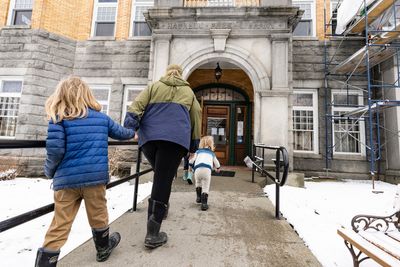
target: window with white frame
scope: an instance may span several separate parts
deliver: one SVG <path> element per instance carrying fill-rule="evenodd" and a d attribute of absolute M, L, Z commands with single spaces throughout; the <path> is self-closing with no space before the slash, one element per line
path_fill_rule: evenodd
<path fill-rule="evenodd" d="M 129 107 L 135 99 L 146 87 L 146 85 L 126 85 L 125 88 L 124 93 L 124 97 L 123 106 L 121 123 L 123 124 L 125 119 L 126 114 Z"/>
<path fill-rule="evenodd" d="M 208 0 L 207 2 L 208 6 L 214 7 L 215 6 L 221 7 L 226 6 L 233 6 L 235 5 L 234 0 Z"/>
<path fill-rule="evenodd" d="M 95 0 L 94 12 L 93 13 L 92 36 L 114 36 L 117 13 L 118 0 Z"/>
<path fill-rule="evenodd" d="M 23 84 L 22 80 L 14 79 L 0 79 L 0 137 L 14 137 L 15 135 L 16 128 L 20 101 Z"/>
<path fill-rule="evenodd" d="M 297 152 L 309 152 L 318 153 L 318 124 L 317 113 L 318 107 L 317 90 L 302 90 L 298 89 L 293 91 L 293 130 L 294 150 Z"/>
<path fill-rule="evenodd" d="M 340 5 L 343 0 L 331 0 L 330 3 L 330 12 L 331 16 L 330 21 L 332 32 L 332 34 L 335 34 L 337 22 L 337 11 Z M 329 18 L 328 19 L 329 21 Z"/>
<path fill-rule="evenodd" d="M 315 36 L 315 1 L 311 0 L 294 0 L 293 2 L 292 0 L 292 5 L 298 7 L 302 10 L 304 11 L 303 15 L 300 21 L 295 29 L 293 33 L 294 36 Z"/>
<path fill-rule="evenodd" d="M 131 33 L 132 36 L 150 36 L 151 34 L 151 30 L 147 23 L 143 14 L 145 12 L 151 7 L 154 6 L 154 0 L 135 0 L 134 2 L 132 14 L 133 14 L 132 32 Z"/>
<path fill-rule="evenodd" d="M 333 104 L 332 102 L 333 128 L 333 139 L 334 153 L 339 154 L 354 154 L 365 155 L 365 130 L 364 121 L 358 117 L 353 117 L 346 116 L 347 113 L 363 105 L 363 98 L 362 93 L 355 91 L 345 92 L 347 91 L 333 91 L 332 96 Z"/>
<path fill-rule="evenodd" d="M 91 86 L 93 94 L 96 99 L 102 107 L 101 113 L 102 112 L 106 114 L 110 113 L 109 112 L 109 108 L 110 92 L 110 86 L 108 85 L 93 85 Z"/>
<path fill-rule="evenodd" d="M 33 5 L 33 0 L 11 0 L 10 3 L 10 8 L 8 18 L 8 25 L 31 25 L 31 21 Z"/>

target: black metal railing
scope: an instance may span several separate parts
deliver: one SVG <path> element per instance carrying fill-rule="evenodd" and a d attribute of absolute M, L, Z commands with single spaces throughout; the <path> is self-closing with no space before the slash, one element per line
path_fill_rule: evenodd
<path fill-rule="evenodd" d="M 275 217 L 280 220 L 280 187 L 284 185 L 287 179 L 288 174 L 289 170 L 289 158 L 288 153 L 285 147 L 281 146 L 269 146 L 261 144 L 253 144 L 252 153 L 252 181 L 254 184 L 254 178 L 255 172 L 259 172 L 261 175 L 265 175 L 268 179 L 269 178 L 274 182 L 276 186 Z M 275 150 L 275 159 L 270 160 L 274 162 L 275 176 L 269 173 L 265 166 L 265 150 Z M 261 149 L 261 156 L 258 156 L 257 153 Z"/>
<path fill-rule="evenodd" d="M 0 233 L 17 226 L 27 222 L 54 211 L 54 203 L 53 203 L 22 214 L 16 216 L 0 222 Z M 140 176 L 141 176 L 152 171 L 152 168 L 141 171 L 140 172 L 141 156 L 142 153 L 140 148 L 138 148 L 138 152 L 136 164 L 136 173 L 124 178 L 114 181 L 106 185 L 106 189 L 112 188 L 128 181 L 135 179 L 135 184 L 132 209 L 128 210 L 132 212 L 137 210 L 137 206 L 138 190 L 139 180 Z M 0 149 L 13 149 L 36 148 L 44 148 L 46 145 L 46 141 L 15 140 L 0 140 Z M 137 145 L 137 142 L 110 141 L 109 144 L 111 146 L 118 146 Z"/>

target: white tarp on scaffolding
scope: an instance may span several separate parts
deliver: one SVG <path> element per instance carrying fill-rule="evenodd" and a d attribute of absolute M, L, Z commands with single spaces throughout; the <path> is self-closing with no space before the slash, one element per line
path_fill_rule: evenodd
<path fill-rule="evenodd" d="M 335 33 L 337 34 L 341 34 L 346 30 L 347 26 L 359 13 L 361 11 L 364 9 L 364 0 L 343 0 L 338 9 L 337 16 L 337 24 Z M 366 0 L 366 4 L 367 6 L 376 0 Z"/>

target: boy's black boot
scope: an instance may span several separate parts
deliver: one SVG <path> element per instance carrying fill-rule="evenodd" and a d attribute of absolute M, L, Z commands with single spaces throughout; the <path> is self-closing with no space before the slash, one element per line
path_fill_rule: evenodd
<path fill-rule="evenodd" d="M 149 201 L 149 207 L 148 212 L 149 210 L 147 225 L 147 232 L 144 243 L 146 247 L 152 249 L 161 246 L 166 243 L 168 238 L 166 233 L 160 231 L 161 224 L 168 206 L 161 202 L 154 200 L 150 198 Z"/>
<path fill-rule="evenodd" d="M 35 263 L 35 267 L 56 267 L 60 251 L 54 251 L 46 250 L 43 248 L 39 248 L 37 252 L 37 255 Z"/>
<path fill-rule="evenodd" d="M 201 187 L 196 187 L 196 193 L 197 195 L 196 199 L 196 203 L 201 203 L 201 199 L 202 189 Z"/>
<path fill-rule="evenodd" d="M 116 232 L 115 232 L 110 235 L 109 234 L 109 227 L 102 229 L 92 229 L 93 238 L 97 252 L 96 259 L 98 262 L 102 262 L 106 261 L 109 257 L 114 248 L 118 245 L 121 239 L 120 233 Z"/>
<path fill-rule="evenodd" d="M 204 193 L 202 193 L 201 196 L 201 210 L 206 211 L 208 208 L 208 203 L 207 205 L 208 198 L 208 194 Z"/>

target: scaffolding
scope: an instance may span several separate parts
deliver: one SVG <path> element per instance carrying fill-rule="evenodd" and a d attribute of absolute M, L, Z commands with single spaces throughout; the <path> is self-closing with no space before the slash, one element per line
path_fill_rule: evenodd
<path fill-rule="evenodd" d="M 346 25 L 344 32 L 337 34 L 333 31 L 337 25 L 335 21 L 336 12 L 341 2 L 338 2 L 336 7 L 331 6 L 332 12 L 329 20 L 327 20 L 327 1 L 324 0 L 324 49 L 325 93 L 324 97 L 325 105 L 325 170 L 327 175 L 331 168 L 333 156 L 342 138 L 350 138 L 365 147 L 365 155 L 369 163 L 369 171 L 374 185 L 375 176 L 380 172 L 380 161 L 382 157 L 382 151 L 388 140 L 383 141 L 382 132 L 388 130 L 383 123 L 383 109 L 400 106 L 400 101 L 386 98 L 385 91 L 389 89 L 400 89 L 399 58 L 400 43 L 397 39 L 400 33 L 400 1 L 390 0 L 361 0 L 359 9 Z M 377 80 L 374 71 L 378 70 L 381 63 L 392 57 L 396 60 L 397 76 L 392 84 Z M 344 58 L 340 51 L 349 40 L 358 40 L 365 45 L 350 56 Z M 341 98 L 334 99 L 330 83 L 340 84 Z M 354 91 L 358 92 L 366 101 L 361 104 L 354 100 Z M 365 140 L 362 140 L 361 135 L 354 134 L 356 127 L 359 131 L 363 126 L 365 131 Z M 333 56 L 331 46 L 333 39 L 340 44 L 336 47 L 335 46 Z M 346 112 L 335 112 L 339 107 Z M 395 132 L 392 136 L 399 138 L 399 133 Z M 335 129 L 343 133 L 338 135 Z"/>

